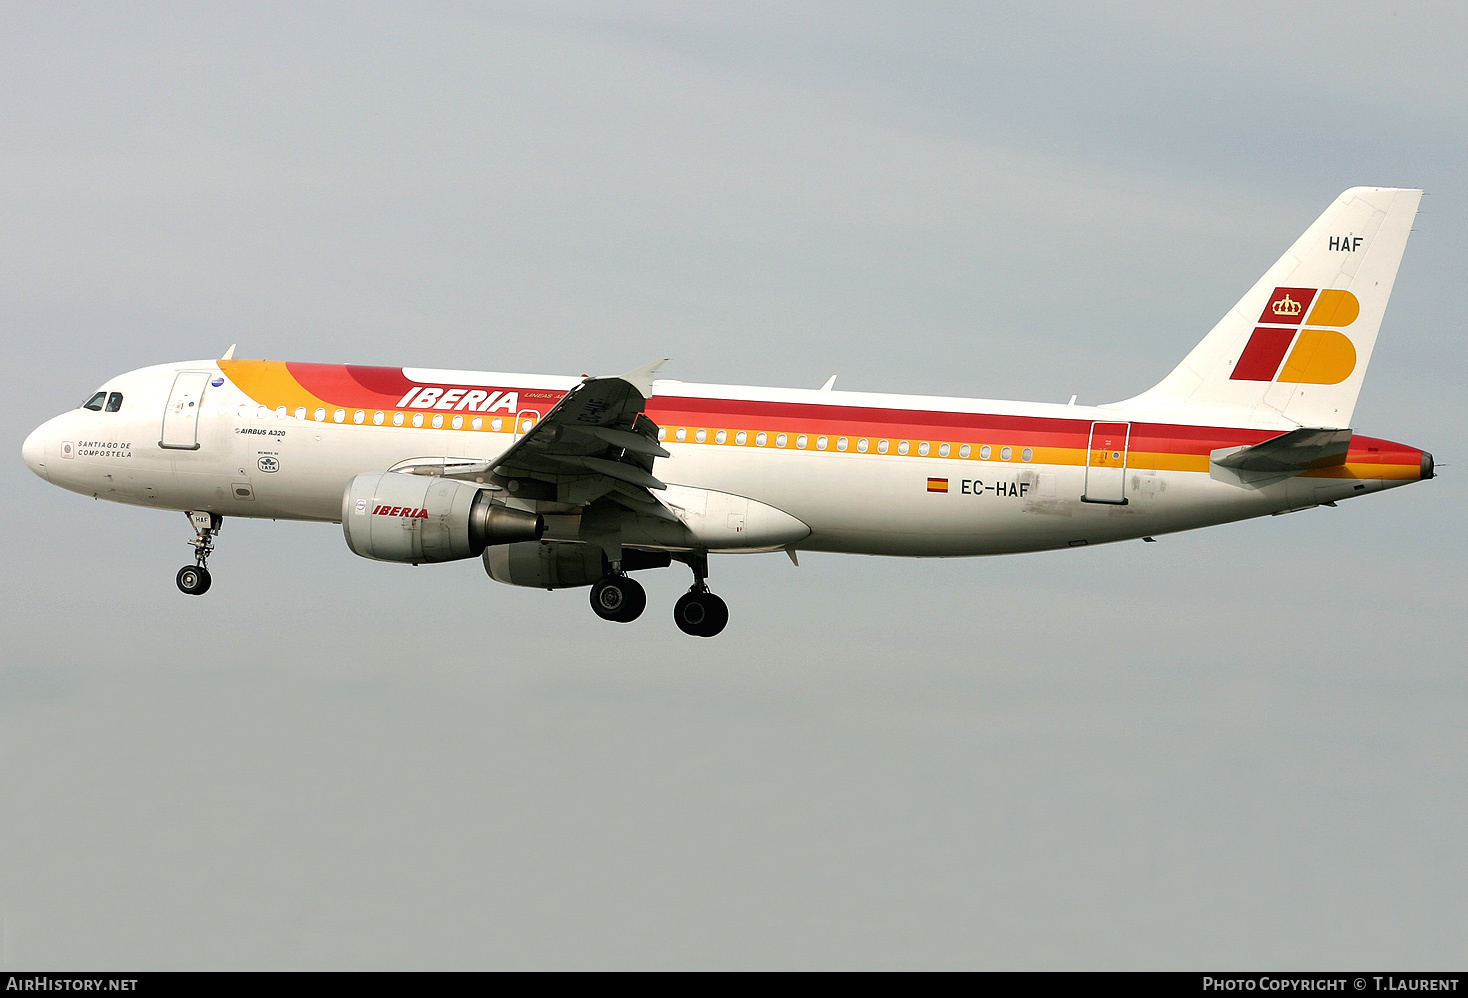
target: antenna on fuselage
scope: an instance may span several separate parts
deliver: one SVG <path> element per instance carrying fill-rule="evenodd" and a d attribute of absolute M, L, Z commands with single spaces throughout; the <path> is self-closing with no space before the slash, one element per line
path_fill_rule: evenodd
<path fill-rule="evenodd" d="M 824 391 L 832 391 L 838 375 L 832 375 L 819 390 Z"/>
<path fill-rule="evenodd" d="M 220 359 L 223 360 L 229 360 L 233 358 L 237 345 L 237 343 L 230 346 Z"/>

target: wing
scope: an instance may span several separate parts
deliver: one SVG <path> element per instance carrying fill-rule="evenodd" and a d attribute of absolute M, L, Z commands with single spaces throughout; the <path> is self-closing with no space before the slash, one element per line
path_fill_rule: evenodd
<path fill-rule="evenodd" d="M 657 442 L 658 428 L 644 413 L 654 374 L 665 360 L 658 361 L 621 376 L 586 379 L 566 394 L 556 406 L 499 457 L 488 464 L 488 480 L 515 498 L 534 502 L 584 506 L 604 497 L 636 513 L 677 522 L 677 518 L 651 494 L 667 487 L 652 474 L 654 458 L 671 456 Z M 484 466 L 456 473 L 484 475 Z"/>

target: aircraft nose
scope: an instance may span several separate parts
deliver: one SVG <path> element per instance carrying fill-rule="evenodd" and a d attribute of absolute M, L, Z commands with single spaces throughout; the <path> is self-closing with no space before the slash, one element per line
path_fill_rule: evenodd
<path fill-rule="evenodd" d="M 27 466 L 35 473 L 44 479 L 49 480 L 45 464 L 45 425 L 32 431 L 24 441 L 22 450 L 23 458 Z"/>

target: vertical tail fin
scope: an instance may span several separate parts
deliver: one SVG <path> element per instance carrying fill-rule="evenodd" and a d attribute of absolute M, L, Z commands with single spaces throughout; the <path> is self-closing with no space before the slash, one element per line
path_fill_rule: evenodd
<path fill-rule="evenodd" d="M 1311 427 L 1348 427 L 1422 193 L 1416 189 L 1354 188 L 1343 193 L 1160 384 L 1120 406 L 1202 417 L 1210 410 Z"/>

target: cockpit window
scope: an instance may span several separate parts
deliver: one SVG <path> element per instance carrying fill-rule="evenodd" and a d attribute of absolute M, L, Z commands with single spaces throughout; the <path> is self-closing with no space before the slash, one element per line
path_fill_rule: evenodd
<path fill-rule="evenodd" d="M 83 406 L 83 408 L 94 411 L 102 411 L 104 402 L 107 396 L 107 392 L 96 392 Z"/>
<path fill-rule="evenodd" d="M 105 410 L 107 412 L 116 412 L 120 410 L 123 402 L 123 395 L 119 392 L 111 392 L 108 397 Z"/>

